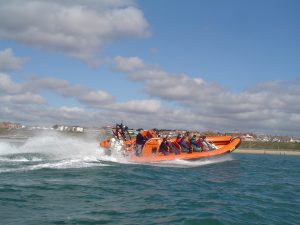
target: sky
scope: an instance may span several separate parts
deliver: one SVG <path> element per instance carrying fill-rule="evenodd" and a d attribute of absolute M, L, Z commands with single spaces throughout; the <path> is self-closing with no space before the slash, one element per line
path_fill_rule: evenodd
<path fill-rule="evenodd" d="M 200 131 L 211 130 L 222 132 L 254 132 L 260 134 L 289 135 L 300 136 L 300 2 L 296 0 L 187 0 L 160 1 L 106 0 L 12 0 L 8 1 L 0 0 L 0 121 L 18 122 L 27 125 L 40 125 L 51 126 L 55 124 L 77 125 L 88 127 L 99 127 L 122 122 L 132 128 L 188 129 Z"/>

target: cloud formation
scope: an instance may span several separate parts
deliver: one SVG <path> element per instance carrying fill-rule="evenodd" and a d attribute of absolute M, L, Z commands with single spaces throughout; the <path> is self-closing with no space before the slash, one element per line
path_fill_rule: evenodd
<path fill-rule="evenodd" d="M 27 86 L 23 84 L 19 84 L 12 81 L 9 75 L 0 72 L 0 101 L 3 105 L 12 104 L 42 104 L 45 102 L 44 98 L 40 95 L 33 92 L 25 87 Z"/>
<path fill-rule="evenodd" d="M 66 80 L 54 78 L 43 78 L 35 76 L 22 83 L 14 82 L 8 74 L 0 73 L 0 103 L 2 107 L 0 110 L 1 120 L 9 120 L 21 122 L 48 124 L 62 123 L 73 124 L 78 124 L 88 126 L 94 126 L 96 122 L 99 126 L 114 122 L 119 122 L 120 118 L 124 118 L 129 119 L 135 115 L 139 116 L 141 114 L 143 119 L 147 115 L 151 115 L 161 108 L 159 101 L 149 100 L 134 100 L 127 102 L 120 103 L 116 102 L 114 97 L 102 90 L 92 90 L 82 86 L 72 84 Z M 71 98 L 78 102 L 81 106 L 71 107 L 67 105 L 63 105 L 58 108 L 54 108 L 49 105 L 46 99 L 42 96 L 45 91 L 57 94 L 61 98 Z M 132 122 L 138 126 L 137 121 L 142 122 L 142 119 L 137 119 Z"/>
<path fill-rule="evenodd" d="M 171 74 L 159 67 L 145 64 L 142 59 L 135 57 L 126 58 L 119 56 L 113 60 L 114 69 L 124 74 L 130 81 L 142 83 L 144 91 L 149 97 L 145 99 L 132 99 L 126 102 L 117 102 L 115 97 L 107 91 L 91 89 L 77 84 L 73 84 L 67 80 L 50 77 L 31 77 L 24 81 L 14 81 L 9 74 L 0 72 L 0 110 L 1 120 L 7 120 L 40 124 L 54 124 L 59 123 L 89 126 L 100 126 L 122 121 L 132 127 L 156 128 L 168 128 L 173 129 L 178 128 L 196 130 L 212 129 L 218 131 L 231 131 L 236 130 L 262 132 L 266 133 L 293 134 L 298 132 L 300 128 L 300 79 L 288 82 L 280 81 L 272 81 L 264 83 L 238 93 L 229 92 L 220 85 L 208 82 L 199 77 L 191 77 L 186 74 Z M 44 95 L 45 91 L 54 93 L 61 99 L 70 98 L 77 102 L 77 106 L 62 105 L 55 107 L 51 106 Z"/>
<path fill-rule="evenodd" d="M 0 72 L 0 93 L 10 94 L 23 92 L 22 91 L 23 88 L 22 85 L 17 84 L 13 82 L 8 74 Z"/>
<path fill-rule="evenodd" d="M 0 1 L 0 40 L 12 40 L 39 48 L 65 53 L 73 57 L 92 63 L 95 61 L 95 55 L 99 49 L 110 43 L 129 37 L 145 37 L 149 35 L 148 23 L 144 17 L 142 11 L 138 9 L 132 1 L 122 0 L 109 1 L 81 0 L 69 1 L 63 0 L 59 1 L 45 0 L 44 1 L 30 0 L 25 1 L 21 0 Z"/>
<path fill-rule="evenodd" d="M 131 113 L 134 115 L 143 113 L 144 114 L 154 114 L 160 110 L 161 108 L 160 101 L 154 100 L 130 100 L 130 101 L 122 103 L 118 103 L 112 106 L 111 109 L 113 109 L 124 112 Z"/>
<path fill-rule="evenodd" d="M 172 101 L 180 109 L 179 115 L 183 115 L 180 112 L 185 112 L 180 120 L 186 120 L 190 127 L 196 127 L 195 123 L 207 128 L 219 130 L 225 129 L 229 130 L 242 129 L 261 131 L 271 130 L 274 132 L 292 132 L 300 128 L 300 100 L 298 97 L 300 93 L 300 78 L 294 82 L 272 81 L 263 83 L 251 89 L 242 91 L 241 93 L 233 93 L 216 84 L 209 83 L 200 78 L 193 78 L 186 75 L 182 75 L 170 74 L 157 66 L 145 65 L 142 60 L 136 57 L 127 58 L 119 56 L 114 59 L 115 69 L 127 75 L 128 79 L 133 81 L 140 82 L 144 85 L 144 89 L 149 95 L 162 101 Z M 189 118 L 193 118 L 192 122 Z"/>
<path fill-rule="evenodd" d="M 8 71 L 19 70 L 23 68 L 23 65 L 28 59 L 14 56 L 12 49 L 8 48 L 4 49 L 5 50 L 0 51 L 0 71 Z"/>

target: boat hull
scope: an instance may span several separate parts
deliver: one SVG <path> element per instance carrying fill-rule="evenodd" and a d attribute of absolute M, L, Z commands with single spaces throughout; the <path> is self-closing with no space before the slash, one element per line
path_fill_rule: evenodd
<path fill-rule="evenodd" d="M 197 160 L 209 157 L 219 156 L 234 151 L 240 145 L 241 141 L 240 137 L 224 136 L 213 136 L 209 137 L 205 137 L 207 141 L 212 143 L 218 148 L 216 149 L 207 151 L 195 152 L 197 151 L 192 151 L 188 153 L 181 151 L 180 154 L 169 153 L 165 155 L 159 152 L 159 147 L 162 140 L 161 138 L 150 138 L 145 144 L 143 148 L 140 156 L 136 156 L 134 153 L 135 140 L 125 141 L 123 145 L 124 146 L 123 150 L 127 152 L 129 156 L 128 160 L 132 162 L 148 163 L 155 162 L 166 161 L 179 160 L 177 159 L 184 160 Z M 104 148 L 109 148 L 110 144 L 110 140 L 105 140 L 100 143 L 100 146 Z M 176 144 L 174 139 L 171 141 Z"/>
<path fill-rule="evenodd" d="M 131 155 L 129 159 L 129 161 L 138 162 L 152 162 L 167 161 L 178 160 L 176 159 L 185 160 L 197 160 L 205 158 L 217 156 L 229 153 L 234 151 L 239 145 L 242 139 L 238 138 L 229 138 L 229 140 L 227 136 L 225 137 L 227 144 L 225 144 L 225 140 L 219 137 L 218 138 L 219 141 L 223 141 L 224 146 L 223 144 L 222 146 L 218 145 L 218 143 L 214 143 L 218 148 L 214 150 L 197 152 L 193 152 L 189 153 L 181 152 L 180 154 L 176 155 L 174 153 L 170 153 L 167 155 L 163 155 L 162 153 L 148 154 L 142 154 L 141 156 Z M 212 141 L 213 137 L 211 137 Z"/>

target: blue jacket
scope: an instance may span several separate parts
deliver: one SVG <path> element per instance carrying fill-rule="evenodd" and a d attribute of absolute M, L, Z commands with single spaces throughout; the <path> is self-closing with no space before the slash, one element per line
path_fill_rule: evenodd
<path fill-rule="evenodd" d="M 190 140 L 190 142 L 191 144 L 196 146 L 199 147 L 199 144 L 197 143 L 195 138 L 193 136 Z"/>
<path fill-rule="evenodd" d="M 142 136 L 143 135 L 139 133 L 136 138 L 136 144 L 141 145 L 143 145 L 145 143 L 147 139 Z"/>

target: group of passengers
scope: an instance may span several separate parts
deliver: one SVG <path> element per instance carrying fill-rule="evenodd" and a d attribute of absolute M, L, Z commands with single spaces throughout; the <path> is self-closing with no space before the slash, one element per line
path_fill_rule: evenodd
<path fill-rule="evenodd" d="M 196 134 L 191 136 L 189 132 L 188 132 L 184 135 L 178 134 L 178 135 L 175 141 L 173 143 L 171 140 L 168 136 L 165 136 L 162 141 L 159 147 L 159 152 L 160 152 L 164 155 L 166 155 L 170 153 L 179 154 L 182 152 L 188 153 L 204 151 L 208 151 L 216 149 L 216 147 L 211 143 L 205 140 L 206 136 L 200 136 L 197 140 L 197 138 Z M 143 134 L 143 130 L 140 130 L 137 136 L 136 137 L 136 144 L 135 153 L 138 157 L 139 156 L 141 155 L 142 149 L 148 138 L 144 137 Z"/>
<path fill-rule="evenodd" d="M 185 135 L 178 134 L 178 135 L 175 142 L 179 144 L 182 150 L 182 152 L 192 153 L 193 152 L 208 151 L 216 149 L 216 145 L 215 147 L 214 144 L 207 141 L 205 136 L 200 136 L 197 140 L 197 136 L 196 135 L 192 135 L 192 137 L 188 131 Z"/>

